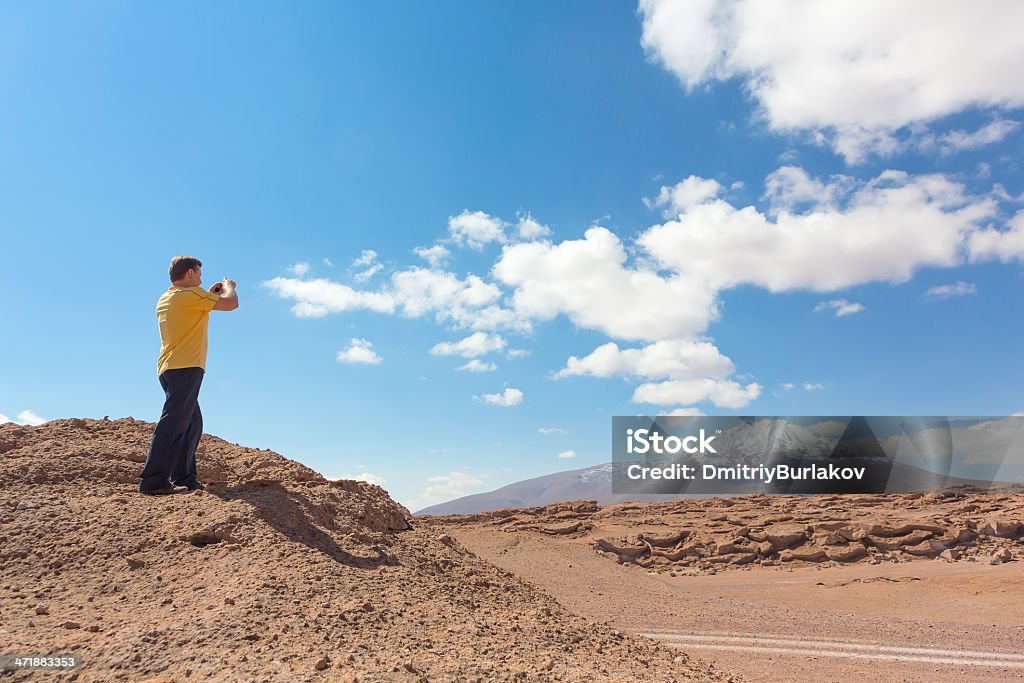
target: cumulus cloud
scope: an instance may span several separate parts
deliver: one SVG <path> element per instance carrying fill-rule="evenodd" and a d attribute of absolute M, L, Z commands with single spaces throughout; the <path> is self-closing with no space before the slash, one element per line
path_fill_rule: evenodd
<path fill-rule="evenodd" d="M 506 355 L 508 358 L 513 359 L 525 357 L 530 355 L 530 351 L 526 349 L 516 348 L 512 348 L 514 349 L 509 349 Z"/>
<path fill-rule="evenodd" d="M 554 427 L 543 427 L 538 429 L 538 432 L 544 435 L 560 434 L 563 435 L 568 434 L 568 430 L 562 428 Z"/>
<path fill-rule="evenodd" d="M 704 329 L 718 315 L 714 292 L 698 279 L 677 275 L 666 277 L 646 268 L 626 266 L 627 252 L 618 237 L 604 227 L 591 227 L 581 240 L 567 240 L 557 244 L 534 242 L 506 246 L 492 272 L 498 281 L 513 288 L 512 307 L 517 315 L 544 321 L 563 313 L 579 327 L 601 331 L 614 338 L 649 341 L 690 337 Z"/>
<path fill-rule="evenodd" d="M 26 409 L 19 412 L 14 420 L 3 414 L 0 414 L 0 424 L 11 423 L 32 426 L 37 426 L 47 421 L 46 419 L 41 417 L 30 409 Z"/>
<path fill-rule="evenodd" d="M 662 186 L 657 197 L 652 199 L 644 198 L 645 205 L 649 208 L 663 208 L 665 217 L 670 218 L 710 199 L 717 197 L 723 189 L 718 181 L 691 175 L 674 186 Z"/>
<path fill-rule="evenodd" d="M 926 151 L 935 147 L 942 155 L 949 155 L 962 151 L 975 150 L 1001 141 L 1019 128 L 1020 122 L 1004 119 L 1000 119 L 991 122 L 974 131 L 970 132 L 960 129 L 949 131 L 938 136 L 926 135 L 922 139 L 918 146 Z"/>
<path fill-rule="evenodd" d="M 770 196 L 775 208 L 766 215 L 752 207 L 738 208 L 720 199 L 693 206 L 675 220 L 651 227 L 639 236 L 637 243 L 665 268 L 691 276 L 717 290 L 750 283 L 773 292 L 801 289 L 827 292 L 873 281 L 904 283 L 917 270 L 927 266 L 948 267 L 960 264 L 966 237 L 996 213 L 998 203 L 990 197 L 969 197 L 962 185 L 941 174 L 914 176 L 898 171 L 887 171 L 851 190 L 846 179 L 832 182 L 821 195 L 824 199 L 797 213 L 792 210 L 797 200 L 812 201 L 812 194 L 793 184 L 813 182 L 802 172 L 788 167 L 785 180 L 773 173 L 775 184 Z M 979 240 L 974 251 L 985 255 L 997 249 Z"/>
<path fill-rule="evenodd" d="M 704 412 L 697 408 L 689 407 L 685 408 L 678 408 L 668 412 L 663 413 L 663 415 L 668 416 L 698 417 L 705 416 Z"/>
<path fill-rule="evenodd" d="M 710 377 L 690 380 L 673 380 L 657 383 L 645 383 L 636 388 L 632 397 L 632 402 L 659 405 L 693 404 L 708 400 L 718 407 L 727 408 L 742 408 L 761 395 L 762 386 L 756 383 L 751 383 L 744 386 L 732 380 L 717 380 Z"/>
<path fill-rule="evenodd" d="M 413 252 L 419 257 L 427 261 L 432 268 L 438 268 L 444 265 L 447 261 L 450 255 L 449 250 L 441 244 L 436 244 L 430 247 L 416 247 Z"/>
<path fill-rule="evenodd" d="M 474 400 L 495 406 L 508 407 L 519 405 L 523 399 L 523 391 L 513 388 L 506 388 L 502 393 L 484 394 L 480 396 L 474 396 Z"/>
<path fill-rule="evenodd" d="M 299 278 L 304 277 L 311 269 L 309 262 L 300 262 L 291 265 L 286 268 L 288 272 Z"/>
<path fill-rule="evenodd" d="M 520 239 L 528 241 L 548 238 L 551 234 L 551 230 L 546 226 L 542 224 L 535 219 L 529 214 L 518 217 L 517 230 L 517 234 Z"/>
<path fill-rule="evenodd" d="M 493 363 L 480 361 L 479 359 L 472 359 L 463 365 L 458 367 L 457 370 L 462 371 L 466 371 L 475 373 L 488 372 L 493 371 L 497 369 L 497 365 Z"/>
<path fill-rule="evenodd" d="M 376 251 L 367 249 L 361 252 L 360 256 L 353 260 L 352 265 L 352 269 L 361 269 L 353 275 L 353 279 L 360 283 L 364 283 L 368 281 L 378 272 L 383 269 L 383 265 L 377 261 L 378 255 Z"/>
<path fill-rule="evenodd" d="M 786 382 L 781 384 L 781 388 L 784 390 L 789 391 L 795 389 L 796 385 L 794 383 L 790 382 Z"/>
<path fill-rule="evenodd" d="M 1019 77 L 1019 65 L 1024 62 L 1024 42 L 1019 40 L 1017 27 L 1024 24 L 1024 4 L 989 0 L 978 3 L 933 2 L 923 12 L 917 4 L 868 0 L 856 3 L 810 3 L 799 0 L 778 0 L 774 2 L 726 2 L 722 0 L 641 0 L 642 44 L 650 58 L 676 75 L 688 90 L 715 81 L 739 79 L 757 105 L 759 115 L 773 131 L 812 133 L 854 164 L 872 153 L 891 154 L 901 146 L 896 133 L 913 124 L 925 123 L 969 109 L 1006 109 L 1024 106 L 1024 82 Z"/>
<path fill-rule="evenodd" d="M 455 327 L 482 330 L 511 329 L 524 332 L 530 331 L 530 322 L 496 303 L 501 298 L 501 289 L 473 274 L 462 277 L 450 272 L 414 267 L 392 273 L 390 283 L 375 290 L 359 290 L 346 285 L 322 278 L 308 280 L 279 277 L 261 283 L 278 297 L 296 301 L 291 310 L 298 317 L 315 317 L 357 310 L 369 310 L 383 314 L 400 313 L 405 317 L 416 318 L 432 314 L 438 323 L 450 323 Z"/>
<path fill-rule="evenodd" d="M 345 474 L 340 477 L 340 479 L 349 480 L 362 481 L 380 486 L 386 485 L 386 479 L 368 472 L 362 472 L 354 475 L 349 474 Z"/>
<path fill-rule="evenodd" d="M 976 284 L 966 282 L 961 280 L 954 283 L 934 286 L 928 289 L 925 293 L 925 298 L 934 299 L 942 299 L 965 296 L 977 293 L 977 288 Z"/>
<path fill-rule="evenodd" d="M 968 249 L 971 261 L 998 260 L 1004 262 L 1009 262 L 1015 260 L 1024 261 L 1024 211 L 1019 211 L 1008 223 L 1008 229 L 1002 230 L 995 228 L 988 228 L 976 231 L 971 234 L 968 241 Z"/>
<path fill-rule="evenodd" d="M 344 364 L 357 364 L 376 365 L 381 363 L 382 359 L 372 348 L 372 343 L 365 339 L 351 338 L 349 348 L 338 351 L 336 358 L 337 362 Z"/>
<path fill-rule="evenodd" d="M 445 356 L 456 355 L 468 358 L 473 358 L 503 349 L 507 343 L 500 335 L 477 332 L 456 342 L 440 342 L 431 348 L 430 353 Z"/>
<path fill-rule="evenodd" d="M 571 450 L 566 450 L 559 453 L 557 457 L 561 459 L 570 459 L 576 457 L 576 451 L 569 449 Z"/>
<path fill-rule="evenodd" d="M 476 475 L 468 473 L 454 471 L 447 474 L 428 477 L 426 481 L 430 484 L 423 491 L 422 498 L 428 502 L 439 502 L 461 497 L 486 484 L 482 475 Z"/>
<path fill-rule="evenodd" d="M 454 243 L 460 246 L 467 246 L 473 249 L 480 250 L 487 244 L 493 242 L 506 242 L 505 223 L 499 219 L 480 211 L 471 212 L 464 210 L 461 214 L 448 218 L 449 234 Z"/>
<path fill-rule="evenodd" d="M 824 385 L 820 383 L 804 383 L 802 388 L 806 391 L 812 391 L 824 389 Z"/>
<path fill-rule="evenodd" d="M 837 299 L 819 302 L 813 309 L 813 313 L 820 313 L 829 310 L 835 310 L 835 317 L 841 317 L 857 313 L 864 310 L 864 306 L 859 303 L 851 302 L 845 299 Z"/>
<path fill-rule="evenodd" d="M 691 379 L 699 377 L 725 378 L 734 371 L 735 367 L 732 361 L 724 355 L 708 340 L 662 340 L 639 348 L 620 349 L 616 343 L 610 342 L 600 346 L 583 358 L 571 356 L 563 369 L 554 374 L 556 379 L 577 376 L 609 377 L 616 376 L 639 377 L 649 379 Z"/>

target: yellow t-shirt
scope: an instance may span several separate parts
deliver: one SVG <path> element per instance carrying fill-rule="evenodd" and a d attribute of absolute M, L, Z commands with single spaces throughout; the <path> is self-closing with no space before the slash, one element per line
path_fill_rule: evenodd
<path fill-rule="evenodd" d="M 220 297 L 199 287 L 186 288 L 171 286 L 158 300 L 156 310 L 161 342 L 161 349 L 158 361 L 158 375 L 169 369 L 196 367 L 205 368 L 207 353 L 209 312 L 213 309 Z"/>

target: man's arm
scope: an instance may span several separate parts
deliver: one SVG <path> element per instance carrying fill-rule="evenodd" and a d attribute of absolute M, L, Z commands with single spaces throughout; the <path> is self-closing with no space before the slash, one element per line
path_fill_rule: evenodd
<path fill-rule="evenodd" d="M 214 286 L 210 291 L 220 295 L 220 299 L 216 302 L 213 310 L 226 311 L 231 311 L 237 309 L 239 304 L 234 280 L 225 280 L 224 282 Z"/>

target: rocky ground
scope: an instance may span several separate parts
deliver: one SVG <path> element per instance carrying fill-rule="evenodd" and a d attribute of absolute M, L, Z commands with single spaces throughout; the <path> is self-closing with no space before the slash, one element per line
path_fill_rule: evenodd
<path fill-rule="evenodd" d="M 613 561 L 659 571 L 692 574 L 809 563 L 828 565 L 862 562 L 873 564 L 906 562 L 936 558 L 947 562 L 982 562 L 994 564 L 1024 560 L 1024 487 L 1008 487 L 996 492 L 966 488 L 929 493 L 840 496 L 773 496 L 757 495 L 638 504 L 628 503 L 599 508 L 593 501 L 578 501 L 531 508 L 501 510 L 474 515 L 455 515 L 429 518 L 431 524 L 465 525 L 516 533 L 531 533 L 591 540 L 596 552 Z"/>
<path fill-rule="evenodd" d="M 116 420 L 57 420 L 36 427 L 0 424 L 0 654 L 79 654 L 84 664 L 71 672 L 3 672 L 7 679 L 162 681 L 509 681 L 726 681 L 735 679 L 658 642 L 619 631 L 607 623 L 574 615 L 543 590 L 484 560 L 432 524 L 418 521 L 377 486 L 356 481 L 329 481 L 307 467 L 267 450 L 246 448 L 204 435 L 197 458 L 207 490 L 161 497 L 138 495 L 136 483 L 154 425 L 129 418 Z"/>
<path fill-rule="evenodd" d="M 987 491 L 963 489 L 939 493 L 859 496 L 755 496 L 604 506 L 584 501 L 480 514 L 415 518 L 456 539 L 480 556 L 545 590 L 574 613 L 670 644 L 751 681 L 809 683 L 825 681 L 959 683 L 1024 680 L 1024 513 L 1024 498 L 1018 486 Z"/>

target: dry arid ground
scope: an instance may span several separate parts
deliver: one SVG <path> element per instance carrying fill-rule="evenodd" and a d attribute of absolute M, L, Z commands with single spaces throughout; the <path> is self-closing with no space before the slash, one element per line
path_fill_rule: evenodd
<path fill-rule="evenodd" d="M 6 680 L 151 681 L 736 681 L 664 644 L 570 612 L 549 594 L 468 551 L 459 541 L 416 519 L 377 486 L 355 481 L 330 481 L 306 467 L 270 451 L 246 448 L 204 435 L 197 458 L 206 491 L 154 497 L 137 494 L 137 483 L 154 425 L 129 418 L 116 420 L 57 420 L 35 427 L 0 424 L 0 654 L 80 654 L 83 666 L 67 672 L 14 671 L 0 674 Z"/>
<path fill-rule="evenodd" d="M 929 493 L 846 496 L 746 496 L 600 507 L 590 500 L 525 509 L 422 518 L 439 532 L 451 535 L 480 556 L 541 587 L 574 612 L 674 645 L 751 681 L 924 681 L 987 681 L 1024 679 L 1024 495 L 1017 486 L 991 491 L 964 489 Z"/>

